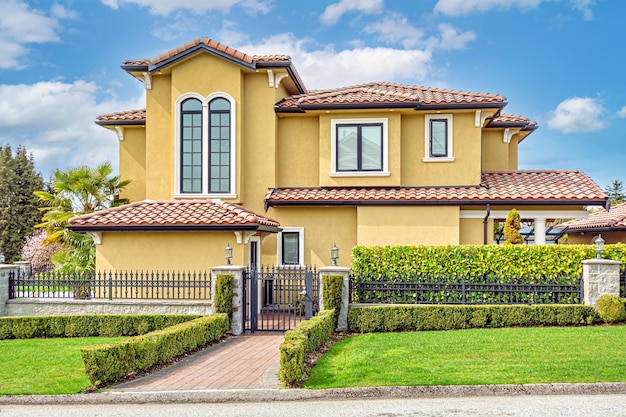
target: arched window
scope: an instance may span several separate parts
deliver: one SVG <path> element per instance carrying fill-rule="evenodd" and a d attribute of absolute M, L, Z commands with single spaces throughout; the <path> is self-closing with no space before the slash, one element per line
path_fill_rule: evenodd
<path fill-rule="evenodd" d="M 230 193 L 231 175 L 231 119 L 230 102 L 223 98 L 215 98 L 209 102 L 209 173 L 209 193 Z"/>
<path fill-rule="evenodd" d="M 203 174 L 202 141 L 202 103 L 199 99 L 190 98 L 182 102 L 181 106 L 180 141 L 180 191 L 183 193 L 202 193 Z"/>

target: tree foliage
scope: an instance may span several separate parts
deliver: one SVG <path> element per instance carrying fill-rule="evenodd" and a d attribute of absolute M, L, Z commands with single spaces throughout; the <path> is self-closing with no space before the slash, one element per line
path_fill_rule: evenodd
<path fill-rule="evenodd" d="M 34 191 L 44 187 L 43 177 L 36 171 L 32 154 L 28 154 L 24 147 L 19 146 L 14 153 L 10 145 L 0 146 L 0 254 L 4 254 L 6 262 L 14 262 L 20 259 L 25 238 L 33 233 L 35 225 L 41 221 L 40 205 L 38 199 L 33 195 Z"/>
<path fill-rule="evenodd" d="M 44 244 L 44 240 L 46 239 L 47 235 L 45 231 L 39 231 L 39 232 L 26 238 L 26 241 L 22 250 L 22 260 L 29 262 L 34 270 L 42 270 L 54 267 L 51 257 L 62 249 L 61 245 L 59 243 L 55 242 L 48 244 Z"/>
<path fill-rule="evenodd" d="M 522 236 L 519 232 L 521 225 L 521 218 L 519 213 L 516 209 L 512 209 L 507 216 L 505 223 L 504 228 L 505 245 L 514 244 L 521 244 L 524 240 Z"/>
<path fill-rule="evenodd" d="M 615 205 L 620 204 L 626 201 L 626 194 L 623 188 L 622 180 L 614 180 L 611 185 L 605 187 L 604 192 L 608 195 L 610 199 L 611 205 Z"/>
<path fill-rule="evenodd" d="M 130 180 L 120 181 L 119 176 L 112 176 L 113 171 L 110 162 L 105 162 L 94 168 L 82 166 L 65 171 L 55 170 L 50 191 L 36 191 L 35 195 L 42 201 L 44 214 L 41 222 L 37 227 L 45 228 L 47 235 L 44 244 L 59 243 L 63 249 L 52 257 L 52 261 L 60 270 L 82 272 L 95 270 L 95 251 L 92 236 L 75 232 L 68 229 L 68 221 L 75 216 L 123 204 L 128 201 L 118 197 L 120 191 L 129 184 Z"/>

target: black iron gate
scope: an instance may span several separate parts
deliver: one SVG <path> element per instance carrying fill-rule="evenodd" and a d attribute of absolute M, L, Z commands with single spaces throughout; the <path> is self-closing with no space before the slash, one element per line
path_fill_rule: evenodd
<path fill-rule="evenodd" d="M 306 266 L 260 266 L 250 265 L 245 272 L 243 298 L 245 306 L 244 323 L 244 330 L 253 332 L 258 331 L 284 331 L 292 329 L 302 320 L 308 319 L 317 314 L 319 307 L 319 279 L 315 267 Z"/>

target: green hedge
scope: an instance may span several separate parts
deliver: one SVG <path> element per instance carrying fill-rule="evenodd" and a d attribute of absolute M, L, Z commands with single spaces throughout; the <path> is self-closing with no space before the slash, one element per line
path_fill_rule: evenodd
<path fill-rule="evenodd" d="M 342 275 L 326 275 L 322 277 L 323 295 L 323 303 L 324 309 L 328 310 L 333 309 L 339 310 L 341 306 L 342 297 L 343 277 Z"/>
<path fill-rule="evenodd" d="M 196 315 L 79 315 L 75 316 L 35 316 L 13 317 L 0 317 L 0 339 L 15 339 L 53 337 L 86 337 L 99 336 L 110 337 L 139 335 L 195 319 L 202 316 Z"/>
<path fill-rule="evenodd" d="M 234 278 L 232 274 L 216 274 L 215 296 L 214 305 L 215 313 L 225 313 L 230 320 L 232 320 L 233 306 L 233 280 Z"/>
<path fill-rule="evenodd" d="M 173 358 L 220 340 L 230 328 L 229 320 L 226 314 L 217 314 L 212 316 L 201 317 L 191 321 L 139 336 L 134 337 L 112 344 L 83 348 L 81 352 L 87 375 L 94 386 L 103 383 L 113 382 L 135 372 L 145 370 L 155 365 L 161 365 Z"/>
<path fill-rule="evenodd" d="M 478 275 L 493 274 L 505 276 L 553 276 L 558 275 L 579 277 L 582 272 L 581 260 L 596 257 L 594 246 L 590 245 L 465 245 L 461 246 L 376 246 L 372 247 L 356 246 L 352 249 L 353 271 L 357 274 L 366 274 L 378 276 L 394 274 L 441 275 Z M 626 245 L 620 243 L 605 246 L 604 258 L 626 262 Z M 626 266 L 624 262 L 622 269 Z"/>
<path fill-rule="evenodd" d="M 507 305 L 503 306 L 465 305 L 397 305 L 395 306 L 352 306 L 349 311 L 348 323 L 350 331 L 359 333 L 401 331 L 438 330 L 451 330 L 458 329 L 508 327 L 521 326 L 525 327 L 534 326 L 569 326 L 590 323 L 594 320 L 595 313 L 593 307 L 582 305 Z"/>
<path fill-rule="evenodd" d="M 291 385 L 296 384 L 303 380 L 306 374 L 305 363 L 306 356 L 320 347 L 329 340 L 334 331 L 336 323 L 336 314 L 334 309 L 332 310 L 323 310 L 311 319 L 302 322 L 294 329 L 286 332 L 284 341 L 280 347 L 280 362 L 279 379 L 286 385 Z"/>

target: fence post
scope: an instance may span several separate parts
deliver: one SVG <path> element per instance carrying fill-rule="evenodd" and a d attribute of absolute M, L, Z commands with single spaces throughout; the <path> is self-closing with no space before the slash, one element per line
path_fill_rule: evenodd
<path fill-rule="evenodd" d="M 0 264 L 0 316 L 5 315 L 5 306 L 7 301 L 9 297 L 9 274 L 11 271 L 16 272 L 18 271 L 18 267 L 13 265 Z"/>
<path fill-rule="evenodd" d="M 322 277 L 330 275 L 340 275 L 343 277 L 342 294 L 341 307 L 338 316 L 337 331 L 346 331 L 348 327 L 349 291 L 349 286 L 350 268 L 346 267 L 333 266 L 319 267 L 319 290 L 320 310 L 323 310 L 323 292 Z"/>
<path fill-rule="evenodd" d="M 599 259 L 587 259 L 582 261 L 583 271 L 583 290 L 584 304 L 594 306 L 601 295 L 608 294 L 620 295 L 620 268 L 621 262 L 607 259 Z"/>
<path fill-rule="evenodd" d="M 245 307 L 243 296 L 244 284 L 243 279 L 246 266 L 241 266 L 226 265 L 222 266 L 214 267 L 211 270 L 211 299 L 213 303 L 213 311 L 215 311 L 215 296 L 216 276 L 219 274 L 231 274 L 233 277 L 233 311 L 231 319 L 231 328 L 230 333 L 234 335 L 239 335 L 243 333 L 243 318 Z"/>

